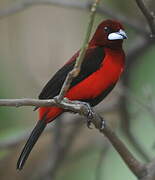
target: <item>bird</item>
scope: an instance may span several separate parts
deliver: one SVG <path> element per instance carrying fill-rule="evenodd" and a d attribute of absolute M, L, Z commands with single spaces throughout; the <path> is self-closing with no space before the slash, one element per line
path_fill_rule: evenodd
<path fill-rule="evenodd" d="M 101 22 L 98 26 L 94 34 L 88 44 L 88 48 L 87 49 L 81 66 L 81 70 L 78 76 L 74 78 L 68 91 L 64 96 L 70 100 L 75 100 L 87 103 L 92 107 L 100 103 L 112 90 L 115 86 L 125 68 L 125 54 L 123 48 L 122 49 L 123 40 L 127 38 L 124 28 L 122 24 L 116 20 L 107 19 Z M 35 127 L 32 131 L 30 136 L 27 141 L 21 153 L 17 162 L 17 169 L 19 170 L 23 169 L 23 167 L 32 149 L 36 143 L 41 134 L 47 125 L 54 120 L 63 113 L 67 111 L 63 109 L 58 107 L 38 107 L 39 115 L 39 119 Z M 39 99 L 51 99 L 59 95 L 62 86 L 68 74 L 73 68 L 75 64 L 77 57 L 79 56 L 80 50 L 71 57 L 67 63 L 63 65 L 47 83 L 39 95 Z"/>

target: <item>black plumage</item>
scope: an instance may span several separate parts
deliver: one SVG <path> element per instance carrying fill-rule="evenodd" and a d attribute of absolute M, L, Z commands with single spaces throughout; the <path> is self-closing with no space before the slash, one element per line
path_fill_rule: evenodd
<path fill-rule="evenodd" d="M 45 121 L 45 118 L 37 122 L 36 126 L 35 127 L 31 133 L 31 134 L 24 147 L 17 162 L 17 169 L 21 170 L 23 167 L 33 147 L 37 141 L 41 134 L 45 128 L 47 124 Z"/>
<path fill-rule="evenodd" d="M 71 88 L 76 85 L 82 81 L 94 72 L 96 72 L 101 66 L 101 62 L 102 64 L 105 55 L 104 51 L 104 47 L 97 47 L 89 49 L 87 51 L 82 65 L 81 68 L 80 74 L 75 78 L 71 84 L 70 88 Z M 39 96 L 39 99 L 50 99 L 58 95 L 64 82 L 66 78 L 68 73 L 72 70 L 76 61 L 76 57 L 79 55 L 75 56 L 74 56 L 73 60 L 69 61 L 69 63 L 65 64 L 52 78 L 45 86 Z"/>

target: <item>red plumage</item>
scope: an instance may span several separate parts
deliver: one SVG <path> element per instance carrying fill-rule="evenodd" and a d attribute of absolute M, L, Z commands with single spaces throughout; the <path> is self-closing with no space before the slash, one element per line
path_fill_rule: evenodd
<path fill-rule="evenodd" d="M 80 74 L 73 81 L 69 90 L 65 96 L 66 97 L 71 100 L 78 100 L 86 102 L 93 106 L 97 105 L 101 101 L 105 98 L 105 97 L 113 88 L 117 82 L 120 76 L 124 69 L 125 60 L 125 56 L 123 51 L 122 46 L 123 39 L 126 39 L 126 35 L 121 24 L 118 22 L 110 20 L 106 20 L 101 23 L 98 27 L 92 39 L 89 43 L 89 45 L 85 55 Z M 18 161 L 17 166 L 18 169 L 22 169 L 23 166 L 31 150 L 42 132 L 46 126 L 46 124 L 52 121 L 64 111 L 63 109 L 55 107 L 40 107 L 39 110 L 39 121 L 34 129 L 23 150 Z M 77 52 L 52 78 L 46 85 L 39 96 L 39 99 L 50 99 L 58 95 L 65 79 L 68 73 L 73 68 L 79 53 Z"/>
<path fill-rule="evenodd" d="M 100 69 L 93 73 L 75 86 L 71 88 L 68 92 L 65 97 L 66 97 L 71 100 L 91 99 L 96 97 L 98 96 L 104 91 L 112 84 L 115 84 L 118 80 L 120 76 L 124 69 L 124 55 L 123 51 L 117 50 L 114 51 L 108 48 L 105 48 L 105 56 L 103 60 L 102 61 Z M 60 108 L 52 107 L 46 107 L 42 108 L 39 108 L 39 118 L 42 119 L 42 118 L 47 111 L 48 111 L 47 116 L 47 122 L 49 122 L 55 119 L 58 115 L 62 113 L 64 111 Z"/>

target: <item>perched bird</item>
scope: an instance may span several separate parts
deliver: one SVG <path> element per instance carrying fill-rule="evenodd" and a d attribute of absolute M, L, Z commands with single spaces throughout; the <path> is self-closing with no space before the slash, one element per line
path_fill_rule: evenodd
<path fill-rule="evenodd" d="M 71 84 L 70 88 L 65 96 L 70 100 L 78 100 L 83 102 L 87 102 L 90 106 L 94 106 L 101 102 L 111 91 L 113 89 L 124 69 L 125 63 L 125 55 L 122 46 L 123 39 L 127 39 L 127 36 L 122 25 L 118 22 L 113 20 L 105 20 L 97 27 L 96 31 L 93 36 L 89 43 L 89 45 L 85 55 L 80 74 L 75 78 Z M 23 167 L 32 149 L 36 142 L 48 123 L 52 121 L 62 114 L 64 111 L 63 109 L 56 107 L 39 107 L 39 120 L 32 132 L 27 142 L 22 151 L 17 163 L 17 169 L 21 170 Z M 80 51 L 78 51 L 61 69 L 57 71 L 55 75 L 53 76 L 45 86 L 39 96 L 39 99 L 51 99 L 58 95 L 67 75 L 73 68 Z"/>

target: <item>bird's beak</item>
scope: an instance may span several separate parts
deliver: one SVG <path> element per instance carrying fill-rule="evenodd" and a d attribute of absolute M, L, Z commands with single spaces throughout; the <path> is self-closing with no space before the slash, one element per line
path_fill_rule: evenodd
<path fill-rule="evenodd" d="M 118 32 L 114 32 L 109 34 L 108 36 L 108 40 L 116 40 L 127 39 L 127 36 L 124 30 L 120 29 Z"/>

